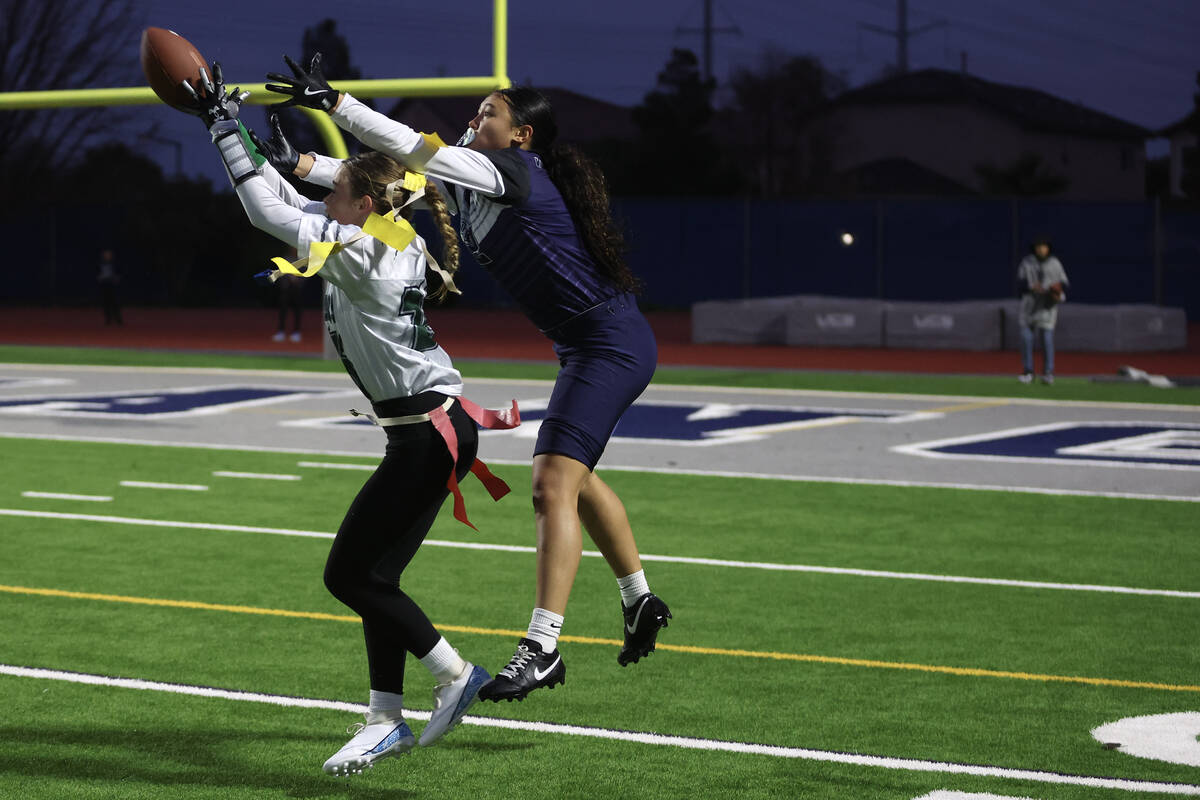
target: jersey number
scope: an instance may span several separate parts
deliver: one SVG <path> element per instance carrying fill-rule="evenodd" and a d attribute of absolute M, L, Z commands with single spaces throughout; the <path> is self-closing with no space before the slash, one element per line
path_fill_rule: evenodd
<path fill-rule="evenodd" d="M 423 305 L 425 294 L 420 288 L 410 287 L 404 291 L 398 317 L 411 316 L 413 329 L 412 341 L 409 345 L 412 349 L 420 351 L 430 350 L 437 347 L 434 331 L 427 323 Z"/>

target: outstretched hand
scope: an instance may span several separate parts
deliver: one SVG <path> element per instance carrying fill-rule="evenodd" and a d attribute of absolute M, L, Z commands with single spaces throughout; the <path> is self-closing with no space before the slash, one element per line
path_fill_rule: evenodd
<path fill-rule="evenodd" d="M 282 130 L 278 113 L 272 112 L 269 116 L 269 121 L 271 128 L 271 138 L 263 141 L 253 130 L 249 130 L 250 139 L 258 150 L 276 170 L 285 175 L 293 173 L 299 161 L 299 154 L 285 137 Z"/>
<path fill-rule="evenodd" d="M 288 56 L 284 56 L 285 62 L 293 73 L 294 77 L 272 72 L 267 74 L 267 79 L 278 83 L 267 83 L 265 88 L 270 91 L 285 95 L 289 98 L 275 107 L 279 108 L 299 105 L 318 110 L 331 111 L 338 103 L 339 93 L 330 86 L 323 74 L 321 66 L 321 54 L 317 53 L 313 57 L 307 72 Z"/>
<path fill-rule="evenodd" d="M 231 93 L 227 93 L 223 78 L 223 73 L 219 62 L 212 62 L 212 78 L 204 67 L 200 67 L 200 82 L 203 94 L 198 93 L 188 80 L 182 81 L 182 88 L 195 100 L 196 108 L 192 113 L 201 118 L 207 129 L 217 122 L 235 120 L 243 103 L 250 95 L 250 91 L 242 91 L 236 86 Z"/>

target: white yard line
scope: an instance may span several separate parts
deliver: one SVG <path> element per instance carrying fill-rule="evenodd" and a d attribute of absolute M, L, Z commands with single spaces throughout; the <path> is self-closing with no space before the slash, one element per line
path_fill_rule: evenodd
<path fill-rule="evenodd" d="M 1002 779 L 1125 791 L 1200 796 L 1200 785 L 1068 774 L 1048 771 L 829 751 L 765 744 L 709 739 L 544 722 L 503 719 L 470 715 L 463 718 L 463 724 L 533 733 L 610 740 L 638 744 L 793 759 L 927 773 L 969 775 Z M 367 710 L 364 705 L 340 701 L 284 696 L 207 687 L 6 665 L 0 664 L 0 674 L 16 677 L 195 696 L 212 699 L 260 703 L 284 707 L 311 708 L 361 714 Z M 406 710 L 406 718 L 428 720 L 429 712 Z"/>
<path fill-rule="evenodd" d="M 601 463 L 597 468 L 600 472 L 611 471 L 674 475 L 857 485 L 1006 492 L 1010 493 L 1198 503 L 1200 496 L 1060 489 L 1032 486 L 1016 486 L 863 478 L 849 478 L 833 476 L 781 474 L 639 466 Z M 4 438 L 181 448 L 259 453 L 279 453 L 306 456 L 361 458 L 379 458 L 376 454 L 352 451 L 273 447 L 250 447 L 242 445 L 131 439 L 114 437 L 71 436 L 52 434 L 12 433 L 0 431 L 0 439 Z M 529 460 L 487 458 L 488 464 L 529 467 Z M 366 467 L 338 465 L 343 469 L 361 469 Z M 317 466 L 316 462 L 307 462 L 305 466 Z M 370 468 L 377 466 L 378 460 Z"/>
<path fill-rule="evenodd" d="M 1027 589 L 1040 589 L 1195 599 L 1200 599 L 1200 591 L 1186 591 L 1106 585 L 1065 583 L 875 570 L 853 568 L 646 554 L 641 554 L 641 560 L 712 567 L 824 574 L 868 578 L 968 584 Z M 330 532 L 212 523 L 191 522 L 72 513 L 0 508 L 0 516 L 43 518 L 167 528 L 267 534 L 311 538 L 333 539 L 335 534 Z M 426 539 L 423 545 L 448 548 L 533 554 L 535 547 L 432 539 Z M 583 555 L 600 559 L 603 555 L 596 551 L 584 550 Z"/>
<path fill-rule="evenodd" d="M 21 493 L 23 497 L 41 499 L 53 499 L 77 501 L 98 502 L 112 502 L 113 496 L 101 496 L 51 492 L 31 491 L 24 491 Z"/>
<path fill-rule="evenodd" d="M 213 471 L 212 476 L 219 477 L 283 481 L 298 481 L 302 479 L 300 475 L 286 474 L 272 474 L 230 471 Z"/>
<path fill-rule="evenodd" d="M 208 491 L 209 487 L 205 485 L 193 484 L 183 484 L 160 482 L 141 481 L 129 480 L 123 480 L 118 483 L 122 486 L 132 488 L 141 488 L 198 492 L 203 491 Z"/>
<path fill-rule="evenodd" d="M 325 462 L 299 461 L 296 466 L 305 468 L 345 470 L 362 471 L 374 471 L 378 466 L 378 464 L 360 464 Z"/>

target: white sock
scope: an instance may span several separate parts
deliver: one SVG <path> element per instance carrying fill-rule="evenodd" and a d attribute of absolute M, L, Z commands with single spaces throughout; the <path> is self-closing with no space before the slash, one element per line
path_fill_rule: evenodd
<path fill-rule="evenodd" d="M 539 607 L 534 609 L 526 637 L 540 644 L 544 653 L 549 653 L 556 650 L 558 638 L 564 621 L 564 617 Z"/>
<path fill-rule="evenodd" d="M 634 573 L 617 579 L 623 605 L 628 608 L 640 597 L 650 591 L 643 570 L 639 570 Z"/>
<path fill-rule="evenodd" d="M 424 666 L 429 669 L 439 684 L 449 683 L 461 674 L 467 664 L 443 636 L 427 655 L 419 659 Z"/>
<path fill-rule="evenodd" d="M 374 721 L 381 721 L 387 719 L 400 719 L 403 715 L 403 695 L 401 694 L 379 691 L 371 689 L 367 714 L 369 722 Z"/>

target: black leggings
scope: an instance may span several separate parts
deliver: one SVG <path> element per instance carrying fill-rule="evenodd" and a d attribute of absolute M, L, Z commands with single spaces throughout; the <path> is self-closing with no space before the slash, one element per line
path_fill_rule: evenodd
<path fill-rule="evenodd" d="M 362 617 L 372 690 L 402 693 L 406 652 L 421 658 L 429 653 L 441 637 L 419 606 L 398 587 L 399 578 L 423 541 L 448 493 L 447 482 L 451 467 L 450 454 L 442 438 L 430 422 L 386 427 L 387 443 L 384 459 L 353 501 L 333 542 L 324 573 L 325 585 L 334 596 Z M 448 412 L 458 439 L 457 477 L 462 480 L 476 457 L 478 439 L 476 425 L 456 401 Z M 404 414 L 423 413 L 430 408 L 426 402 L 420 410 L 400 409 Z M 438 405 L 446 398 L 438 394 L 432 405 Z"/>

